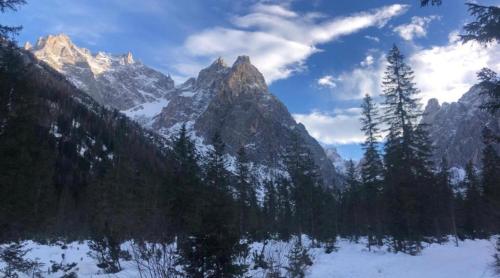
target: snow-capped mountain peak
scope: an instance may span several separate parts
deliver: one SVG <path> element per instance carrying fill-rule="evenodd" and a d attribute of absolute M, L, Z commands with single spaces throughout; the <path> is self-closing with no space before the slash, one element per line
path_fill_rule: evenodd
<path fill-rule="evenodd" d="M 39 38 L 34 47 L 27 43 L 25 49 L 31 51 L 35 56 L 66 76 L 68 80 L 80 89 L 86 92 L 103 105 L 127 112 L 133 111 L 132 116 L 150 118 L 161 111 L 161 105 L 165 105 L 171 96 L 174 89 L 174 82 L 170 77 L 150 68 L 135 60 L 131 52 L 121 55 L 117 55 L 101 52 L 94 54 L 88 49 L 76 46 L 66 34 L 60 34 Z M 154 107 L 153 111 L 139 112 L 145 109 L 143 106 Z"/>

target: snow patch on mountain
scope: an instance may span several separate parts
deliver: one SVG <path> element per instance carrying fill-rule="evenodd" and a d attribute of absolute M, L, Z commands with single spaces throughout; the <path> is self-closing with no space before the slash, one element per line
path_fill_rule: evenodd
<path fill-rule="evenodd" d="M 84 91 L 100 103 L 106 106 L 125 111 L 146 103 L 155 103 L 169 100 L 175 92 L 174 87 L 174 82 L 170 77 L 150 68 L 135 60 L 130 52 L 122 55 L 115 55 L 103 52 L 93 54 L 87 49 L 78 47 L 64 34 L 39 38 L 35 46 L 25 44 L 25 49 L 29 50 L 39 59 L 47 63 L 53 68 L 66 76 L 66 78 L 78 88 Z M 138 116 L 136 112 L 133 116 Z"/>

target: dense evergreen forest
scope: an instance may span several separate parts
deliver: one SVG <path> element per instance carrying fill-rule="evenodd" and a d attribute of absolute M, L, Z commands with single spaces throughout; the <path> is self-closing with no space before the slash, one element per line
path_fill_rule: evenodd
<path fill-rule="evenodd" d="M 338 235 L 356 241 L 362 237 L 368 238 L 368 248 L 388 245 L 391 251 L 418 254 L 422 248 L 422 243 L 447 241 L 450 234 L 456 239 L 483 238 L 500 233 L 500 158 L 494 147 L 499 138 L 484 126 L 484 147 L 481 170 L 468 163 L 465 178 L 460 184 L 452 184 L 445 159 L 440 165 L 433 165 L 430 159 L 432 148 L 428 141 L 425 125 L 418 124 L 421 114 L 411 68 L 395 45 L 388 53 L 383 89 L 384 102 L 378 105 L 367 95 L 363 103 L 362 130 L 365 134 L 364 155 L 359 167 L 350 161 L 344 181 L 323 184 L 306 148 L 297 142 L 291 145 L 282 158 L 288 176 L 272 175 L 260 184 L 254 176 L 243 147 L 239 150 L 235 170 L 229 172 L 224 154 L 224 143 L 215 135 L 213 149 L 205 156 L 200 156 L 184 127 L 170 140 L 165 140 L 147 131 L 118 112 L 102 107 L 72 85 L 62 76 L 3 38 L 0 55 L 0 243 L 22 240 L 92 239 L 94 249 L 106 254 L 101 259 L 104 268 L 110 272 L 119 271 L 120 243 L 129 240 L 175 244 L 180 258 L 178 263 L 190 277 L 230 277 L 242 274 L 246 268 L 235 259 L 248 253 L 248 242 L 276 239 L 286 240 L 297 239 L 291 258 L 300 274 L 302 264 L 308 264 L 305 248 L 301 242 L 301 235 L 307 235 L 316 246 L 323 246 L 327 252 L 333 252 Z M 497 98 L 499 79 L 494 72 L 485 69 L 479 75 L 486 97 L 492 100 L 486 108 L 492 113 L 498 113 Z M 386 135 L 382 139 L 382 124 Z"/>

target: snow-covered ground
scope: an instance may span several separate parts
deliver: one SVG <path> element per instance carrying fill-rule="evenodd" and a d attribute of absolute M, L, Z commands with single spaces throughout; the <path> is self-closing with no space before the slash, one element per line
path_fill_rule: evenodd
<path fill-rule="evenodd" d="M 339 250 L 330 254 L 321 254 L 317 255 L 308 277 L 316 277 L 361 278 L 365 277 L 376 278 L 445 278 L 486 278 L 495 277 L 492 267 L 495 242 L 486 240 L 466 240 L 459 243 L 457 248 L 452 241 L 442 245 L 434 244 L 426 247 L 420 255 L 412 256 L 400 253 L 396 254 L 381 251 L 373 252 L 368 252 L 364 245 L 351 243 L 344 241 L 339 242 Z"/>
<path fill-rule="evenodd" d="M 426 246 L 421 255 L 413 256 L 400 253 L 396 254 L 387 252 L 383 250 L 368 251 L 362 243 L 357 244 L 340 239 L 337 244 L 338 250 L 327 255 L 322 248 L 314 248 L 309 251 L 313 258 L 314 264 L 307 270 L 307 277 L 331 278 L 402 278 L 434 278 L 491 278 L 496 277 L 492 268 L 494 249 L 494 239 L 490 240 L 471 240 L 461 241 L 457 248 L 452 241 L 441 245 L 437 244 Z M 119 273 L 111 275 L 105 274 L 99 274 L 99 270 L 94 260 L 89 254 L 90 249 L 85 242 L 75 242 L 64 245 L 44 245 L 28 241 L 25 246 L 31 249 L 27 256 L 32 259 L 37 259 L 44 264 L 41 270 L 46 270 L 52 265 L 51 261 L 69 263 L 76 262 L 78 277 L 138 277 L 137 266 L 133 260 L 120 263 L 124 269 Z M 286 265 L 286 256 L 292 245 L 291 243 L 277 242 L 271 242 L 264 253 L 266 257 L 273 257 L 277 265 Z M 255 270 L 250 267 L 249 275 L 253 277 L 264 277 L 265 271 L 261 269 Z M 253 243 L 251 249 L 259 252 L 262 247 L 262 243 Z M 44 273 L 42 277 L 60 277 L 61 273 L 51 275 Z M 126 243 L 122 247 L 126 247 L 131 245 Z M 251 254 L 247 260 L 251 260 Z M 0 269 L 4 265 L 0 263 Z"/>

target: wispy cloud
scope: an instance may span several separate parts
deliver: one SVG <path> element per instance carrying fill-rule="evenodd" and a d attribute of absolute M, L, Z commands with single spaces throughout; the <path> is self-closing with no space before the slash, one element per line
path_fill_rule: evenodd
<path fill-rule="evenodd" d="M 375 36 L 365 35 L 364 38 L 365 38 L 372 41 L 377 42 L 377 43 L 380 42 L 380 38 Z"/>
<path fill-rule="evenodd" d="M 412 17 L 411 22 L 407 24 L 399 25 L 392 30 L 400 35 L 399 36 L 405 40 L 410 41 L 416 38 L 421 37 L 425 37 L 427 34 L 427 30 L 428 26 L 431 22 L 431 21 L 439 19 L 440 17 L 432 15 L 427 17 L 420 17 L 416 16 Z"/>
<path fill-rule="evenodd" d="M 354 107 L 347 109 L 339 110 L 329 113 L 314 111 L 308 114 L 293 114 L 293 116 L 297 122 L 303 123 L 309 133 L 320 142 L 324 144 L 341 144 L 358 143 L 363 142 L 364 137 L 360 129 L 361 125 L 359 120 L 361 109 Z"/>
<path fill-rule="evenodd" d="M 334 77 L 331 75 L 325 75 L 317 80 L 317 84 L 320 86 L 321 86 L 329 88 L 335 88 L 336 86 L 335 82 L 334 81 Z"/>
<path fill-rule="evenodd" d="M 207 29 L 188 37 L 184 45 L 185 51 L 182 63 L 189 63 L 198 59 L 212 59 L 218 56 L 222 56 L 228 60 L 233 60 L 236 56 L 244 54 L 251 56 L 253 62 L 262 72 L 268 82 L 289 77 L 293 73 L 304 68 L 306 59 L 320 50 L 319 45 L 332 41 L 340 37 L 348 35 L 369 27 L 382 27 L 392 18 L 405 12 L 408 6 L 396 4 L 369 11 L 362 12 L 343 17 L 327 18 L 316 13 L 308 13 L 300 14 L 283 5 L 258 4 L 253 6 L 248 14 L 231 18 L 231 27 L 216 27 Z M 176 69 L 181 73 L 187 75 L 192 75 L 196 73 L 184 71 L 181 67 Z"/>

